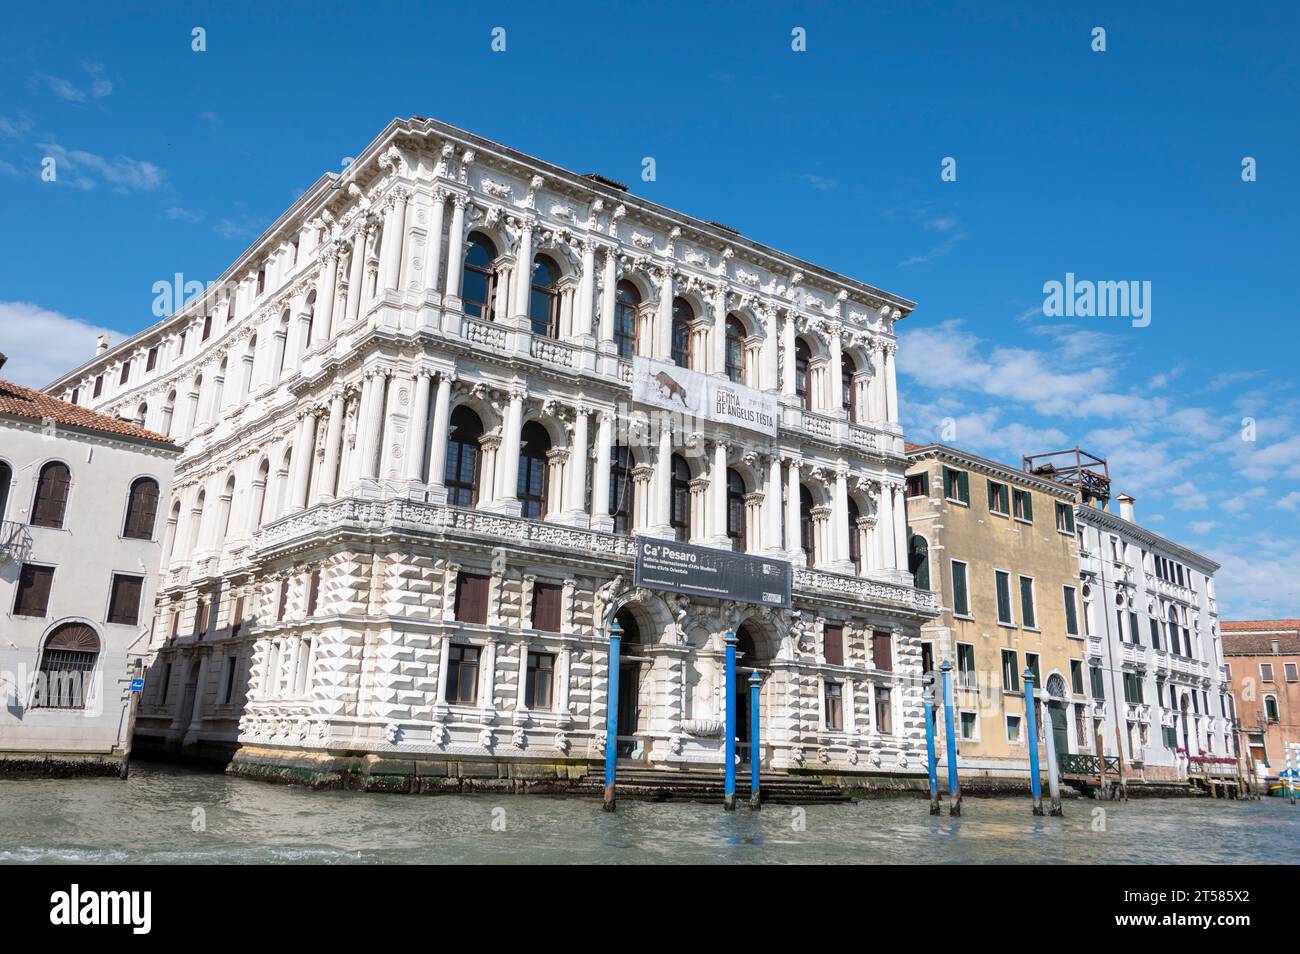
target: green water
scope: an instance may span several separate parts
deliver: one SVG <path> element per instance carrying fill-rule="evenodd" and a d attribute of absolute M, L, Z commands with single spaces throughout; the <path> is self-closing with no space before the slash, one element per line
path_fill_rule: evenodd
<path fill-rule="evenodd" d="M 137 765 L 130 780 L 56 780 L 0 781 L 0 863 L 517 863 L 540 862 L 571 863 L 838 863 L 1283 863 L 1295 861 L 1300 848 L 1300 809 L 1278 799 L 1242 802 L 1208 799 L 1134 800 L 1124 804 L 1067 800 L 1065 818 L 1032 818 L 1027 799 L 966 799 L 963 818 L 929 817 L 925 799 L 895 798 L 796 809 L 771 805 L 758 812 L 724 813 L 718 805 L 621 802 L 618 813 L 604 814 L 595 800 L 529 796 L 411 796 L 312 791 L 169 767 Z"/>

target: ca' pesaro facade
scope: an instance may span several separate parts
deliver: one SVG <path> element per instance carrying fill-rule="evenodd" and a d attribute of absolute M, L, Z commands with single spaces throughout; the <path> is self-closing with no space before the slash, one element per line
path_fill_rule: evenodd
<path fill-rule="evenodd" d="M 201 297 L 52 386 L 65 394 L 132 361 L 152 372 L 95 400 L 106 411 L 128 407 L 184 445 L 172 498 L 146 690 L 136 724 L 139 745 L 230 762 L 230 771 L 322 784 L 419 789 L 492 778 L 494 786 L 564 785 L 603 759 L 608 707 L 619 708 L 619 755 L 650 767 L 721 769 L 726 693 L 724 635 L 738 633 L 740 679 L 760 673 L 761 758 L 765 769 L 825 773 L 872 786 L 925 777 L 919 627 L 938 613 L 935 597 L 907 574 L 903 441 L 898 419 L 893 327 L 913 303 L 758 245 L 731 229 L 660 208 L 600 176 L 574 174 L 434 120 L 394 121 L 342 176 L 324 176 Z M 634 587 L 634 544 L 647 536 L 760 555 L 793 564 L 792 604 L 772 607 Z M 624 629 L 618 697 L 609 698 L 609 622 Z"/>

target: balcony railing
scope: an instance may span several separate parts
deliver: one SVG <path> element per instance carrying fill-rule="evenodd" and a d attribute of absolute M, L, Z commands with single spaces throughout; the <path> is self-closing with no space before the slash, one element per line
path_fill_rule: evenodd
<path fill-rule="evenodd" d="M 1059 753 L 1058 758 L 1058 764 L 1063 774 L 1097 776 L 1104 767 L 1106 773 L 1119 775 L 1119 757 L 1101 756 L 1082 754 Z"/>
<path fill-rule="evenodd" d="M 554 548 L 629 565 L 635 556 L 635 537 L 609 533 L 469 509 L 424 503 L 407 499 L 369 500 L 349 498 L 319 505 L 285 517 L 263 527 L 254 538 L 249 554 L 255 558 L 285 546 L 301 544 L 343 533 L 366 535 L 393 531 L 426 533 L 432 536 L 474 538 L 494 544 Z M 891 582 L 798 567 L 794 572 L 793 588 L 851 597 L 866 602 L 884 602 L 904 605 L 921 612 L 938 613 L 937 596 L 933 592 Z"/>

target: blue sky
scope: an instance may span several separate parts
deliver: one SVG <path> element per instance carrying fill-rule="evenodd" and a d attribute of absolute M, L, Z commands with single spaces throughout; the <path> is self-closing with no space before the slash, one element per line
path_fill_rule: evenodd
<path fill-rule="evenodd" d="M 4 376 L 38 386 L 89 356 L 100 328 L 122 337 L 152 322 L 153 284 L 174 274 L 211 281 L 318 176 L 361 150 L 393 116 L 432 115 L 578 171 L 598 171 L 665 205 L 728 224 L 756 239 L 920 302 L 901 329 L 901 398 L 909 439 L 938 439 L 946 419 L 956 423 L 952 443 L 1007 461 L 1077 443 L 1109 458 L 1117 489 L 1137 495 L 1139 521 L 1222 562 L 1220 601 L 1226 616 L 1300 616 L 1300 399 L 1294 373 L 1300 338 L 1293 329 L 1300 171 L 1300 15 L 1292 4 L 867 4 L 844 5 L 665 4 L 637 11 L 578 5 L 311 4 L 150 7 L 69 3 L 55 12 L 9 19 L 0 47 L 0 349 L 10 355 Z M 1139 328 L 1124 318 L 1045 318 L 1043 285 L 1070 272 L 1083 279 L 1151 282 L 1151 324 Z M 942 158 L 956 158 L 957 181 L 940 181 Z M 56 158 L 57 182 L 40 181 L 45 156 Z M 207 52 L 191 51 L 192 28 L 206 29 Z M 656 159 L 656 182 L 639 179 L 644 156 Z M 506 52 L 490 50 L 492 28 L 506 29 Z M 1245 156 L 1257 160 L 1257 182 L 1241 181 Z M 806 29 L 807 51 L 791 50 L 793 28 Z M 1096 26 L 1106 29 L 1106 52 L 1091 50 Z M 1255 420 L 1254 441 L 1243 439 L 1242 418 Z"/>

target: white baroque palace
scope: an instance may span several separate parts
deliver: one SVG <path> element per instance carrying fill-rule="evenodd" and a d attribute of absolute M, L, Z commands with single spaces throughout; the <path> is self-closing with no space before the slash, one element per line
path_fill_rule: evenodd
<path fill-rule="evenodd" d="M 597 175 L 577 175 L 450 126 L 419 117 L 391 123 L 342 175 L 325 175 L 206 291 L 173 315 L 56 382 L 50 390 L 138 420 L 182 442 L 152 644 L 154 656 L 136 730 L 141 741 L 229 759 L 234 770 L 333 784 L 347 772 L 376 777 L 400 759 L 421 774 L 575 777 L 603 754 L 607 706 L 620 707 L 620 754 L 657 766 L 721 765 L 724 634 L 738 631 L 741 681 L 759 672 L 764 765 L 838 773 L 924 773 L 918 627 L 937 612 L 933 593 L 916 589 L 906 571 L 903 438 L 898 421 L 894 325 L 913 303 L 766 248 L 727 228 L 662 208 Z M 793 610 L 768 610 L 633 588 L 635 536 L 651 535 L 787 558 L 795 564 Z M 632 406 L 633 358 L 654 358 L 748 387 L 779 410 L 775 435 Z M 619 699 L 607 699 L 610 618 L 624 625 Z"/>

